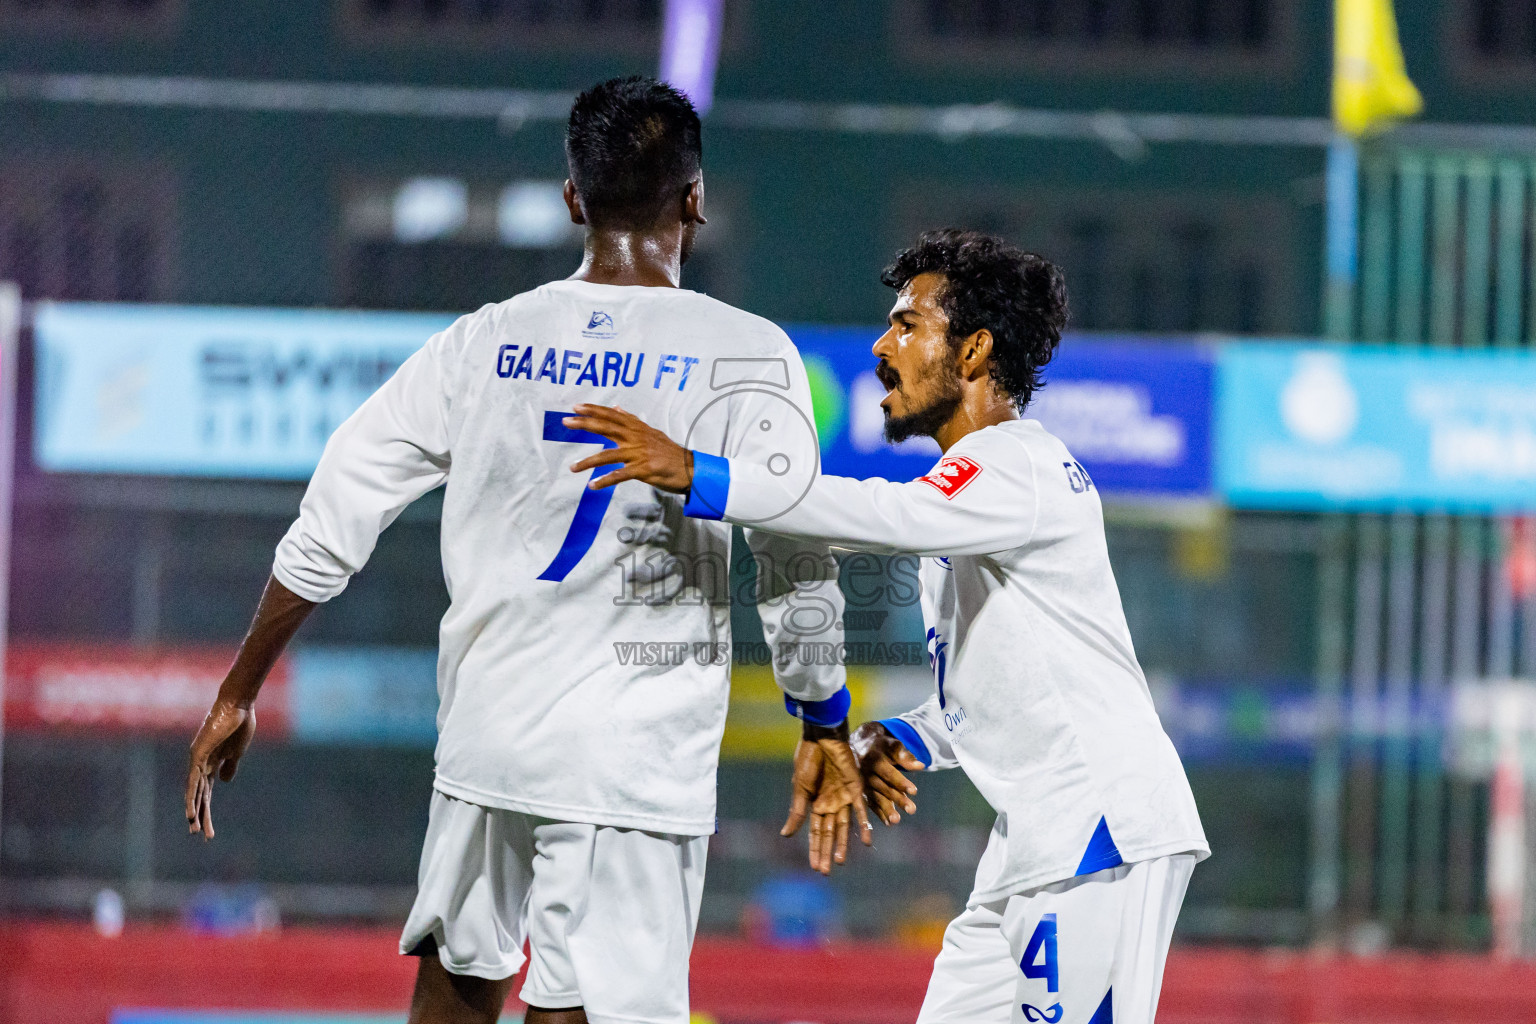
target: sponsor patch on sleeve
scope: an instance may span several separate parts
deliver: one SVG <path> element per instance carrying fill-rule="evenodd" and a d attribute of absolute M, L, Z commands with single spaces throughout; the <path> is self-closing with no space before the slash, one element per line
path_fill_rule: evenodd
<path fill-rule="evenodd" d="M 952 499 L 982 472 L 982 467 L 974 461 L 964 456 L 956 456 L 943 459 L 929 474 L 919 478 L 937 489 L 948 499 Z"/>

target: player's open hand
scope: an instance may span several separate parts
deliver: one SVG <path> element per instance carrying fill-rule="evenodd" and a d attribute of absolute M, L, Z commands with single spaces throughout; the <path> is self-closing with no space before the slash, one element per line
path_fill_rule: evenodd
<path fill-rule="evenodd" d="M 902 772 L 922 770 L 923 764 L 878 722 L 865 722 L 853 734 L 851 745 L 857 759 L 866 797 L 884 824 L 894 827 L 901 819 L 900 812 L 913 815 L 917 808 L 913 799 L 918 787 Z"/>
<path fill-rule="evenodd" d="M 255 732 L 254 709 L 221 699 L 215 702 L 192 742 L 185 803 L 189 833 L 203 835 L 207 840 L 215 837 L 211 814 L 211 800 L 214 776 L 226 782 L 234 779 L 240 759 L 249 747 Z"/>
<path fill-rule="evenodd" d="M 802 739 L 797 746 L 794 762 L 791 809 L 780 834 L 787 837 L 795 834 L 809 813 L 811 824 L 809 836 L 809 863 L 814 870 L 829 876 L 834 864 L 846 863 L 851 820 L 857 818 L 863 845 L 873 846 L 873 836 L 863 797 L 857 762 L 845 738 L 822 738 L 814 740 Z"/>
<path fill-rule="evenodd" d="M 626 480 L 637 479 L 663 490 L 685 494 L 691 487 L 693 464 L 692 453 L 634 415 L 619 408 L 588 404 L 575 405 L 573 414 L 562 421 L 566 427 L 598 434 L 612 442 L 615 447 L 607 448 L 574 464 L 570 470 L 577 473 L 617 464 L 619 468 L 607 472 L 595 473 L 588 485 L 592 489 L 601 489 Z"/>

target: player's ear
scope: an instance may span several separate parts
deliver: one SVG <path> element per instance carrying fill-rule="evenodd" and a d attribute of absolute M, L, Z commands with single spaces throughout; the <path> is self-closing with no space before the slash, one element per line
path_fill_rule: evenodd
<path fill-rule="evenodd" d="M 700 176 L 689 183 L 683 195 L 683 213 L 682 220 L 684 224 L 695 223 L 702 225 L 708 223 L 703 212 L 704 190 L 703 178 Z"/>
<path fill-rule="evenodd" d="M 569 212 L 571 222 L 578 225 L 585 225 L 586 221 L 574 183 L 569 178 L 564 182 L 563 197 Z"/>
<path fill-rule="evenodd" d="M 984 328 L 973 333 L 961 342 L 959 354 L 961 375 L 966 379 L 973 380 L 989 373 L 988 364 L 992 352 L 993 337 L 990 331 Z"/>

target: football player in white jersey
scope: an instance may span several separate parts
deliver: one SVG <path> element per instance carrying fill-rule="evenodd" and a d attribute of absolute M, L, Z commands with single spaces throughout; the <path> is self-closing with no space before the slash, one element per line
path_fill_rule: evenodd
<path fill-rule="evenodd" d="M 400 946 L 420 958 L 411 1022 L 496 1021 L 516 971 L 529 965 L 522 991 L 530 1024 L 688 1021 L 688 963 L 703 882 L 707 837 L 716 830 L 715 778 L 729 690 L 729 524 L 687 517 L 684 502 L 637 482 L 595 492 L 565 470 L 576 457 L 607 442 L 561 422 L 573 405 L 586 401 L 623 405 L 688 436 L 704 453 L 751 462 L 817 449 L 805 370 L 790 340 L 771 323 L 679 286 L 680 269 L 704 220 L 699 118 L 685 97 L 662 83 L 636 78 L 604 82 L 576 98 L 568 124 L 566 204 L 586 233 L 584 260 L 575 274 L 465 316 L 427 342 L 331 437 L 275 564 L 250 630 L 192 749 L 185 804 L 190 831 L 211 838 L 213 778 L 230 781 L 254 734 L 253 704 L 263 679 L 312 608 L 338 595 L 369 558 L 380 532 L 418 496 L 444 484 L 441 552 L 451 602 L 440 629 L 437 767 L 415 901 Z M 845 854 L 850 807 L 868 829 L 846 718 L 850 703 L 841 668 L 827 659 L 784 657 L 774 664 L 790 710 L 806 723 L 790 832 L 814 795 L 812 865 L 825 871 Z M 748 531 L 760 568 L 758 599 L 766 639 L 777 649 L 841 638 L 842 600 L 826 545 Z M 790 475 L 814 477 L 814 457 Z"/>
<path fill-rule="evenodd" d="M 763 467 L 683 448 L 628 413 L 583 406 L 567 423 L 608 437 L 617 447 L 576 463 L 576 471 L 626 464 L 591 486 L 634 478 L 689 495 L 690 509 L 839 547 L 922 555 L 922 604 L 936 691 L 923 705 L 894 719 L 863 724 L 855 735 L 870 803 L 888 825 L 915 811 L 915 787 L 902 770 L 963 768 L 998 816 L 964 912 L 947 927 L 919 1023 L 1150 1024 L 1155 1012 L 1168 944 L 1192 869 L 1209 851 L 1181 762 L 1161 726 L 1134 652 L 1108 557 L 1099 495 L 1090 476 L 1060 441 L 1022 413 L 1059 341 L 1067 313 L 1063 277 L 1051 263 L 983 234 L 948 231 L 926 234 L 887 269 L 882 280 L 899 291 L 886 332 L 875 345 L 889 440 L 931 435 L 944 453 L 930 474 L 907 483 L 820 476 L 804 491 Z"/>

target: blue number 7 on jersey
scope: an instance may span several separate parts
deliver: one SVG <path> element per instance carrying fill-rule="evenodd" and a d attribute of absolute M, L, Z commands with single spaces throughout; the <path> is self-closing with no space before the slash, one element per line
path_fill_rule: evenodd
<path fill-rule="evenodd" d="M 620 469 L 618 463 L 596 468 L 583 486 L 576 508 L 574 519 L 559 550 L 550 564 L 537 578 L 546 581 L 561 582 L 591 548 L 614 493 L 613 487 L 595 491 L 585 487 L 590 479 Z M 593 444 L 606 448 L 616 447 L 615 443 L 600 435 L 566 427 L 561 420 L 572 413 L 557 411 L 545 411 L 542 440 L 551 442 Z"/>

